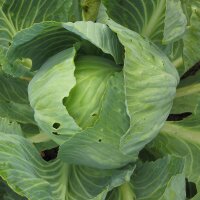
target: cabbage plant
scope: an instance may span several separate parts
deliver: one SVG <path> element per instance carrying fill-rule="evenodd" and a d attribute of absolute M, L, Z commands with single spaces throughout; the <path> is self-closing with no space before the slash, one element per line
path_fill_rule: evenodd
<path fill-rule="evenodd" d="M 4 0 L 0 2 L 1 7 L 0 14 L 0 62 L 1 66 L 0 75 L 0 163 L 0 196 L 2 200 L 11 199 L 20 200 L 24 199 L 35 200 L 157 200 L 172 200 L 199 199 L 200 182 L 199 151 L 200 147 L 199 128 L 199 69 L 200 17 L 200 3 L 196 0 L 189 1 L 179 0 L 65 0 L 50 1 L 30 0 Z"/>

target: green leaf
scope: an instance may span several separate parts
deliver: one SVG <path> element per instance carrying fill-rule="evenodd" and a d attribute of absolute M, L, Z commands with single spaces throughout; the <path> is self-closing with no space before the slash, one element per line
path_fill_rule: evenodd
<path fill-rule="evenodd" d="M 166 56 L 157 48 L 147 40 L 144 39 L 136 33 L 122 27 L 111 21 L 109 24 L 110 28 L 117 33 L 120 41 L 125 47 L 125 60 L 124 65 L 125 87 L 125 94 L 127 102 L 128 111 L 130 118 L 130 127 L 128 131 L 121 140 L 120 149 L 126 154 L 131 154 L 136 156 L 140 150 L 156 136 L 163 125 L 169 113 L 172 106 L 172 101 L 175 95 L 176 89 L 179 79 L 176 71 Z M 143 81 L 140 80 L 142 76 Z"/>
<path fill-rule="evenodd" d="M 200 29 L 199 31 L 200 22 L 199 24 L 200 14 L 200 5 L 199 1 L 194 0 L 188 1 L 190 0 L 182 0 L 182 7 L 185 15 L 187 19 L 187 24 L 186 31 L 182 38 L 179 42 L 180 45 L 176 46 L 173 47 L 175 47 L 173 51 L 175 52 L 179 52 L 178 54 L 173 57 L 172 58 L 173 61 L 179 72 L 180 76 L 181 76 L 197 63 L 200 59 L 199 52 L 199 35 Z"/>
<path fill-rule="evenodd" d="M 115 34 L 105 25 L 104 24 L 88 22 L 77 22 L 75 23 L 64 23 L 63 27 L 72 32 L 78 35 L 82 38 L 90 42 L 103 51 L 104 53 L 112 55 L 114 59 L 117 64 L 122 64 L 123 62 L 123 48 Z"/>
<path fill-rule="evenodd" d="M 129 181 L 134 169 L 134 167 L 132 166 L 128 166 L 124 168 L 116 170 L 100 170 L 89 168 L 80 167 L 76 166 L 78 167 L 74 167 L 71 173 L 69 183 L 69 194 L 70 200 L 74 200 L 78 199 L 82 200 L 86 200 L 90 199 L 95 200 L 104 200 L 108 192 L 114 188 L 117 187 L 125 182 Z"/>
<path fill-rule="evenodd" d="M 42 22 L 44 23 L 35 24 L 31 27 L 20 32 L 14 37 L 13 42 L 8 52 L 8 58 L 12 63 L 16 61 L 20 58 L 30 58 L 32 61 L 32 70 L 36 70 L 40 68 L 43 63 L 49 58 L 59 52 L 73 46 L 75 43 L 80 41 L 80 38 L 77 36 L 72 34 L 66 30 L 62 27 L 62 23 L 54 22 Z M 29 48 L 29 51 L 27 51 L 27 48 Z"/>
<path fill-rule="evenodd" d="M 102 2 L 101 1 L 101 5 L 100 6 L 98 15 L 96 21 L 100 23 L 106 23 L 106 22 L 108 19 L 109 18 L 106 12 L 106 9 Z"/>
<path fill-rule="evenodd" d="M 184 172 L 189 182 L 193 182 L 196 186 L 198 192 L 200 189 L 200 177 L 199 173 L 200 169 L 199 165 L 200 143 L 200 127 L 199 123 L 200 117 L 200 109 L 199 104 L 200 100 L 199 85 L 199 81 L 200 73 L 198 73 L 194 76 L 188 77 L 182 81 L 178 89 L 177 88 L 177 93 L 172 111 L 171 110 L 172 114 L 191 113 L 191 115 L 179 121 L 166 122 L 160 133 L 152 143 L 147 147 L 149 151 L 157 157 L 169 154 L 177 156 L 184 158 L 185 162 Z M 199 199 L 199 192 L 194 198 L 190 198 L 195 200 Z"/>
<path fill-rule="evenodd" d="M 182 38 L 186 28 L 187 22 L 186 16 L 184 14 L 182 8 L 181 1 L 179 0 L 167 0 L 166 3 L 165 22 L 164 20 L 165 25 L 164 30 L 164 34 L 163 41 L 162 41 L 164 44 L 171 43 L 178 40 Z"/>
<path fill-rule="evenodd" d="M 143 164 L 138 165 L 134 174 L 131 180 L 132 186 L 136 195 L 137 200 L 143 199 L 141 200 L 153 200 L 157 199 L 164 200 L 185 200 L 185 178 L 183 172 L 184 163 L 182 159 L 168 156 L 158 160 L 154 162 L 147 162 Z"/>
<path fill-rule="evenodd" d="M 156 43 L 160 45 L 163 43 L 167 43 L 178 40 L 183 34 L 185 30 L 186 22 L 186 18 L 182 11 L 181 4 L 179 0 L 145 0 L 141 1 L 127 0 L 104 0 L 103 2 L 107 9 L 108 16 L 116 22 L 132 30 L 137 32 L 146 37 L 147 37 Z"/>
<path fill-rule="evenodd" d="M 108 191 L 114 187 L 116 187 L 128 180 L 133 171 L 133 167 L 131 166 L 123 169 L 113 170 L 99 170 L 77 166 L 68 166 L 57 159 L 50 162 L 44 161 L 34 147 L 25 139 L 19 136 L 15 135 L 0 133 L 0 174 L 12 189 L 19 194 L 26 197 L 31 200 L 45 199 L 52 200 L 64 200 L 66 199 L 73 200 L 77 199 L 82 200 L 97 200 L 99 195 L 105 196 Z"/>
<path fill-rule="evenodd" d="M 1 46 L 8 48 L 8 42 L 11 42 L 13 36 L 19 31 L 23 29 L 31 26 L 32 24 L 44 21 L 60 21 L 64 22 L 71 21 L 76 21 L 81 20 L 81 14 L 78 0 L 73 1 L 69 0 L 54 0 L 50 2 L 46 1 L 42 2 L 39 0 L 30 0 L 32 1 L 18 0 L 17 2 L 14 0 L 5 0 L 2 9 L 0 13 L 1 19 L 0 24 L 1 32 Z M 2 41 L 6 41 L 7 39 L 7 44 Z M 71 9 L 75 7 L 77 9 Z"/>
<path fill-rule="evenodd" d="M 174 101 L 173 106 L 171 112 L 173 114 L 179 114 L 189 112 L 196 114 L 198 113 L 200 98 L 200 72 L 198 71 L 195 75 L 187 77 L 186 79 L 182 79 L 179 85 L 178 86 L 176 95 Z"/>
<path fill-rule="evenodd" d="M 169 154 L 177 156 L 184 158 L 185 162 L 184 172 L 187 179 L 191 182 L 195 183 L 196 185 L 197 190 L 198 192 L 200 188 L 199 169 L 199 156 L 198 156 L 200 152 L 199 135 L 199 131 L 192 128 L 193 127 L 187 126 L 182 126 L 173 122 L 175 123 L 166 123 L 160 133 L 157 137 L 148 147 L 149 151 L 155 155 L 158 156 Z M 193 198 L 191 199 L 195 200 L 199 199 L 199 193 Z M 193 124 L 195 120 L 196 119 L 193 119 Z M 197 124 L 196 127 L 198 126 Z"/>
<path fill-rule="evenodd" d="M 54 0 L 50 2 L 48 1 L 33 0 L 29 1 L 25 0 L 18 0 L 17 2 L 14 0 L 5 0 L 4 4 L 0 10 L 0 48 L 5 57 L 7 50 L 12 42 L 12 38 L 14 37 L 16 33 L 34 24 L 34 23 L 38 23 L 44 21 L 57 21 L 61 22 L 74 21 L 81 20 L 81 12 L 79 0 Z M 15 76 L 26 76 L 30 77 L 31 73 L 29 72 L 30 68 L 26 68 L 26 64 L 25 66 L 22 60 L 22 63 L 19 59 L 17 63 L 10 63 L 9 59 L 4 62 L 0 61 L 3 66 L 4 71 Z M 14 64 L 15 70 L 11 70 L 9 66 Z"/>
<path fill-rule="evenodd" d="M 77 44 L 81 46 L 86 42 L 86 47 L 90 41 L 92 47 L 90 51 L 90 55 L 96 55 L 93 48 L 97 48 L 101 51 L 100 55 L 104 55 L 102 51 L 106 54 L 112 55 L 117 63 L 123 63 L 123 49 L 118 40 L 116 36 L 106 25 L 98 23 L 88 22 L 65 23 L 45 22 L 44 23 L 36 24 L 30 28 L 20 32 L 16 35 L 10 48 L 8 53 L 8 57 L 11 62 L 13 62 L 20 58 L 30 58 L 33 64 L 32 66 L 32 70 L 36 70 L 49 58 L 55 54 L 61 51 L 71 47 Z M 26 49 L 29 48 L 29 51 Z"/>
<path fill-rule="evenodd" d="M 27 81 L 18 79 L 7 75 L 1 71 L 0 72 L 0 117 L 5 118 L 6 118 L 12 121 L 16 121 L 22 123 L 28 123 L 35 124 L 35 122 L 33 116 L 33 111 L 29 104 L 27 91 L 28 83 Z"/>
<path fill-rule="evenodd" d="M 177 68 L 181 76 L 185 68 L 184 64 L 183 53 L 183 42 L 182 40 L 186 31 L 187 22 L 187 18 L 182 8 L 183 6 L 180 0 L 161 0 L 163 1 L 155 0 L 145 0 L 141 1 L 127 0 L 124 1 L 120 0 L 115 1 L 111 0 L 104 0 L 103 2 L 107 9 L 107 12 L 110 18 L 114 20 L 118 23 L 128 28 L 137 32 L 146 37 L 155 43 L 168 55 L 170 59 Z M 187 46 L 184 48 L 188 48 Z"/>
<path fill-rule="evenodd" d="M 65 140 L 70 137 L 74 134 L 81 130 L 79 126 L 75 122 L 73 118 L 69 115 L 63 103 L 63 98 L 68 96 L 70 91 L 76 83 L 76 80 L 74 76 L 75 64 L 74 65 L 75 48 L 70 48 L 57 54 L 46 62 L 32 80 L 29 85 L 29 89 L 28 89 L 31 106 L 34 108 L 34 116 L 40 128 L 45 132 L 57 142 L 62 144 L 65 137 Z M 58 124 L 60 126 L 55 128 L 54 124 Z M 66 83 L 66 86 L 63 84 Z"/>
<path fill-rule="evenodd" d="M 167 46 L 164 50 L 163 48 L 164 51 L 168 56 L 172 62 L 173 64 L 176 68 L 180 75 L 182 74 L 182 71 L 184 68 L 183 52 L 183 48 L 184 44 L 183 45 L 183 41 L 182 39 L 178 41 L 168 45 Z"/>
<path fill-rule="evenodd" d="M 186 33 L 183 39 L 184 43 L 183 56 L 185 67 L 182 73 L 186 72 L 189 69 L 200 60 L 200 53 L 199 49 L 200 43 L 199 39 L 200 37 L 200 3 L 197 8 L 197 6 L 192 6 L 192 14 L 190 20 L 189 26 L 187 28 Z"/>
<path fill-rule="evenodd" d="M 185 200 L 185 178 L 183 173 L 183 160 L 179 158 L 167 156 L 161 159 L 157 160 L 153 162 L 138 163 L 135 171 L 131 178 L 131 181 L 126 183 L 115 189 L 113 189 L 107 197 L 106 200 L 165 200 Z"/>

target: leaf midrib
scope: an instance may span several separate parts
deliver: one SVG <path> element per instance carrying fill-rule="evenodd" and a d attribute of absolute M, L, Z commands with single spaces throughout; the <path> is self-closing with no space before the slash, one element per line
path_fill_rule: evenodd
<path fill-rule="evenodd" d="M 156 25 L 157 25 L 161 15 L 162 15 L 163 11 L 165 7 L 165 3 L 166 5 L 165 1 L 159 1 L 161 2 L 157 1 L 159 2 L 152 14 L 148 22 L 146 22 L 148 23 L 144 25 L 141 32 L 141 35 L 143 35 L 149 38 L 151 37 L 153 31 L 155 31 Z"/>
<path fill-rule="evenodd" d="M 179 98 L 185 96 L 191 95 L 196 93 L 197 95 L 200 91 L 200 83 L 195 83 L 197 84 L 191 84 L 191 85 L 180 88 L 177 89 L 176 97 L 174 98 Z"/>
<path fill-rule="evenodd" d="M 174 137 L 182 139 L 186 141 L 192 142 L 192 143 L 200 145 L 200 131 L 197 131 L 188 127 L 184 127 L 180 125 L 176 124 L 175 124 L 172 122 L 166 122 L 162 129 L 160 133 L 164 135 L 166 134 L 171 136 Z"/>

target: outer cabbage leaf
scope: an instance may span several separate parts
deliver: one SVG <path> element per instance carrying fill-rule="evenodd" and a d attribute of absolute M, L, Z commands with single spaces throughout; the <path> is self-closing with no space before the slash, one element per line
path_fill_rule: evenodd
<path fill-rule="evenodd" d="M 147 37 L 156 43 L 160 45 L 163 43 L 169 43 L 178 40 L 182 36 L 185 31 L 186 25 L 186 18 L 182 11 L 181 4 L 180 0 L 143 0 L 139 1 L 129 0 L 103 0 L 104 5 L 107 9 L 108 16 L 115 21 L 120 24 L 132 30 L 137 32 L 146 37 Z"/>
<path fill-rule="evenodd" d="M 174 157 L 167 156 L 154 162 L 147 162 L 143 164 L 139 164 L 131 180 L 136 196 L 136 199 L 151 200 L 159 199 L 160 200 L 185 200 L 186 195 L 185 192 L 185 178 L 183 172 L 184 164 L 183 159 Z"/>
<path fill-rule="evenodd" d="M 185 16 L 186 14 L 187 20 L 187 26 L 185 34 L 179 42 L 180 45 L 174 48 L 175 52 L 179 52 L 179 55 L 175 55 L 172 59 L 179 72 L 180 75 L 182 75 L 200 60 L 199 51 L 199 47 L 200 45 L 199 40 L 200 34 L 199 36 L 200 30 L 199 31 L 200 23 L 200 2 L 195 0 L 187 1 L 189 0 L 182 0 L 182 5 Z"/>
<path fill-rule="evenodd" d="M 163 40 L 162 39 L 163 44 L 173 43 L 173 42 L 178 40 L 182 38 L 184 34 L 186 29 L 187 21 L 185 14 L 183 12 L 181 2 L 180 0 L 166 0 L 166 4 L 165 19 L 164 23 L 165 23 L 163 35 L 164 35 Z"/>
<path fill-rule="evenodd" d="M 123 1 L 120 0 L 116 1 L 111 1 L 103 0 L 105 6 L 106 6 L 109 17 L 114 20 L 118 23 L 147 37 L 158 45 L 169 57 L 177 69 L 181 77 L 188 69 L 189 69 L 200 60 L 199 53 L 199 31 L 199 27 L 200 5 L 199 1 L 193 0 L 165 0 L 161 1 L 155 0 L 149 0 L 135 1 L 131 0 Z M 102 8 L 101 10 L 101 16 L 102 14 Z M 106 23 L 106 20 L 103 21 Z"/>
<path fill-rule="evenodd" d="M 153 162 L 138 163 L 138 164 L 130 182 L 128 182 L 115 189 L 107 196 L 106 200 L 185 200 L 186 195 L 185 194 L 185 178 L 183 172 L 183 160 L 179 158 L 167 156 L 161 159 L 157 160 Z"/>
<path fill-rule="evenodd" d="M 5 118 L 3 117 L 7 118 L 12 121 L 16 121 L 25 124 L 29 123 L 34 124 L 35 124 L 34 118 L 33 115 L 33 111 L 29 104 L 28 96 L 27 91 L 28 86 L 28 82 L 24 80 L 20 80 L 7 75 L 1 71 L 0 72 L 0 117 Z"/>
<path fill-rule="evenodd" d="M 52 2 L 47 1 L 33 0 L 29 1 L 25 0 L 18 0 L 17 2 L 14 0 L 5 0 L 2 7 L 0 14 L 1 18 L 0 24 L 1 30 L 1 46 L 6 48 L 10 45 L 8 43 L 12 41 L 12 37 L 19 31 L 23 29 L 31 26 L 32 24 L 44 21 L 60 21 L 64 22 L 71 21 L 76 21 L 81 20 L 81 11 L 79 14 L 80 9 L 78 9 L 79 5 L 79 1 L 77 0 L 73 1 L 65 0 L 50 1 Z"/>
<path fill-rule="evenodd" d="M 30 28 L 20 32 L 16 35 L 10 48 L 8 53 L 8 57 L 11 62 L 15 61 L 19 58 L 30 58 L 32 61 L 32 69 L 35 70 L 39 69 L 44 62 L 49 58 L 59 52 L 66 49 L 71 47 L 76 44 L 76 47 L 84 46 L 93 45 L 88 47 L 92 49 L 86 54 L 94 55 L 112 55 L 117 63 L 123 63 L 123 49 L 118 40 L 116 36 L 106 25 L 98 23 L 88 22 L 65 23 L 47 22 L 43 23 L 35 24 Z M 94 47 L 99 50 L 98 54 L 94 51 Z M 29 48 L 29 51 L 26 49 Z"/>
<path fill-rule="evenodd" d="M 195 75 L 183 80 L 178 88 L 172 111 L 171 110 L 172 114 L 191 113 L 190 116 L 180 121 L 174 121 L 166 122 L 160 133 L 156 139 L 152 143 L 148 145 L 148 150 L 154 155 L 158 157 L 163 155 L 170 154 L 177 156 L 183 157 L 185 159 L 185 163 L 184 172 L 189 182 L 193 182 L 196 186 L 197 190 L 197 194 L 191 199 L 197 200 L 200 196 L 200 177 L 199 173 L 200 169 L 199 165 L 200 161 L 199 157 L 200 151 L 200 127 L 199 123 L 200 117 L 200 109 L 199 104 L 200 100 L 199 85 L 199 80 L 200 74 L 199 72 Z"/>
<path fill-rule="evenodd" d="M 106 25 L 98 23 L 86 22 L 78 22 L 74 23 L 67 23 L 63 24 L 63 27 L 72 32 L 78 35 L 82 38 L 89 41 L 97 47 L 101 49 L 104 53 L 112 55 L 112 56 L 117 64 L 122 64 L 123 62 L 123 50 L 122 46 L 119 42 L 117 37 L 116 36 Z"/>
<path fill-rule="evenodd" d="M 182 39 L 178 41 L 173 43 L 173 44 L 168 45 L 165 50 L 165 52 L 169 57 L 171 61 L 172 61 L 174 66 L 175 66 L 181 76 L 182 72 L 181 72 L 184 67 L 183 52 L 183 48 L 184 46 L 183 41 Z"/>
<path fill-rule="evenodd" d="M 164 0 L 162 1 L 154 0 L 132 1 L 134 0 L 120 1 L 111 1 L 103 0 L 105 6 L 106 6 L 108 15 L 114 20 L 118 23 L 126 27 L 139 33 L 148 38 L 160 46 L 169 56 L 178 70 L 180 75 L 182 75 L 196 63 L 200 60 L 199 53 L 199 27 L 200 5 L 199 1 L 195 0 Z M 165 49 L 171 49 L 169 54 Z M 120 15 L 118 14 L 120 11 Z"/>
<path fill-rule="evenodd" d="M 108 19 L 109 18 L 106 12 L 106 9 L 102 2 L 101 3 L 99 8 L 98 15 L 96 21 L 100 23 L 106 23 L 106 22 Z"/>
<path fill-rule="evenodd" d="M 31 105 L 34 109 L 34 116 L 37 122 L 41 129 L 50 135 L 56 142 L 60 143 L 64 142 L 62 135 L 69 137 L 81 130 L 79 126 L 75 122 L 73 118 L 69 115 L 63 103 L 63 99 L 68 96 L 70 91 L 76 83 L 76 80 L 74 76 L 75 64 L 74 65 L 75 48 L 69 48 L 69 49 L 58 54 L 57 54 L 46 62 L 32 80 L 29 85 L 29 96 Z M 59 127 L 54 126 L 58 123 Z"/>
<path fill-rule="evenodd" d="M 44 161 L 34 147 L 24 138 L 16 135 L 6 134 L 1 132 L 0 147 L 0 174 L 3 178 L 14 191 L 19 194 L 26 197 L 31 200 L 36 200 L 40 199 L 49 200 L 64 200 L 66 199 L 73 200 L 77 199 L 84 200 L 92 199 L 97 200 L 103 200 L 107 192 L 114 187 L 118 186 L 124 182 L 129 180 L 129 178 L 133 171 L 133 167 L 131 166 L 123 169 L 115 170 L 99 170 L 77 166 L 68 166 L 57 159 L 53 161 L 49 162 Z"/>
<path fill-rule="evenodd" d="M 200 52 L 199 48 L 200 44 L 199 37 L 200 39 L 200 2 L 198 2 L 196 6 L 191 3 L 192 12 L 188 26 L 185 34 L 183 39 L 184 43 L 183 54 L 184 64 L 184 68 L 179 70 L 182 70 L 182 73 L 186 72 L 189 69 L 200 60 Z"/>
<path fill-rule="evenodd" d="M 81 20 L 81 11 L 80 7 L 79 0 L 62 0 L 50 1 L 30 0 L 32 1 L 24 0 L 17 0 L 19 1 L 11 0 L 5 0 L 0 11 L 0 30 L 1 28 L 0 37 L 0 49 L 5 57 L 5 55 L 12 41 L 13 36 L 18 32 L 36 23 L 44 21 L 60 21 L 64 22 Z M 0 62 L 3 66 L 3 68 L 6 72 L 11 74 L 15 76 L 19 76 L 32 77 L 32 75 L 29 71 L 31 67 L 31 63 L 25 63 L 19 59 L 16 63 L 12 63 L 8 60 L 3 60 L 5 61 L 0 60 Z M 10 67 L 14 64 L 14 68 Z"/>
<path fill-rule="evenodd" d="M 117 33 L 120 41 L 125 47 L 124 75 L 125 77 L 125 94 L 127 102 L 128 111 L 130 118 L 130 127 L 126 134 L 122 137 L 120 147 L 125 154 L 137 155 L 140 150 L 156 136 L 163 125 L 172 107 L 172 101 L 175 95 L 177 85 L 179 80 L 177 72 L 168 59 L 163 53 L 147 40 L 144 39 L 136 33 L 122 27 L 110 20 L 109 25 L 112 30 Z M 143 81 L 140 80 L 142 76 Z"/>

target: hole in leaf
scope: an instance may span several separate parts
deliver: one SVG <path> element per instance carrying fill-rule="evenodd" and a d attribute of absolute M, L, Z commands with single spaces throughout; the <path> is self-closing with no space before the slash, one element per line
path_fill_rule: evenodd
<path fill-rule="evenodd" d="M 11 46 L 11 42 L 8 42 L 8 46 Z"/>
<path fill-rule="evenodd" d="M 56 132 L 52 132 L 52 134 L 56 135 L 60 135 Z"/>
<path fill-rule="evenodd" d="M 57 147 L 47 150 L 45 150 L 40 153 L 42 157 L 45 161 L 49 161 L 55 159 L 57 156 L 59 147 Z"/>
<path fill-rule="evenodd" d="M 93 118 L 94 117 L 98 115 L 95 113 L 92 114 Z"/>
<path fill-rule="evenodd" d="M 186 197 L 189 199 L 193 198 L 197 193 L 197 191 L 196 184 L 192 182 L 189 182 L 187 178 L 185 179 L 186 185 Z"/>
<path fill-rule="evenodd" d="M 60 127 L 60 123 L 55 122 L 53 125 L 53 128 L 58 129 Z"/>
<path fill-rule="evenodd" d="M 99 139 L 98 142 L 102 142 L 102 139 Z"/>
<path fill-rule="evenodd" d="M 200 69 L 200 62 L 199 62 L 196 64 L 191 68 L 184 74 L 183 75 L 181 78 L 181 80 L 188 78 L 187 77 L 195 75 Z"/>
<path fill-rule="evenodd" d="M 193 114 L 190 112 L 184 112 L 186 113 L 174 114 L 170 114 L 167 119 L 167 121 L 180 121 L 189 116 Z"/>

